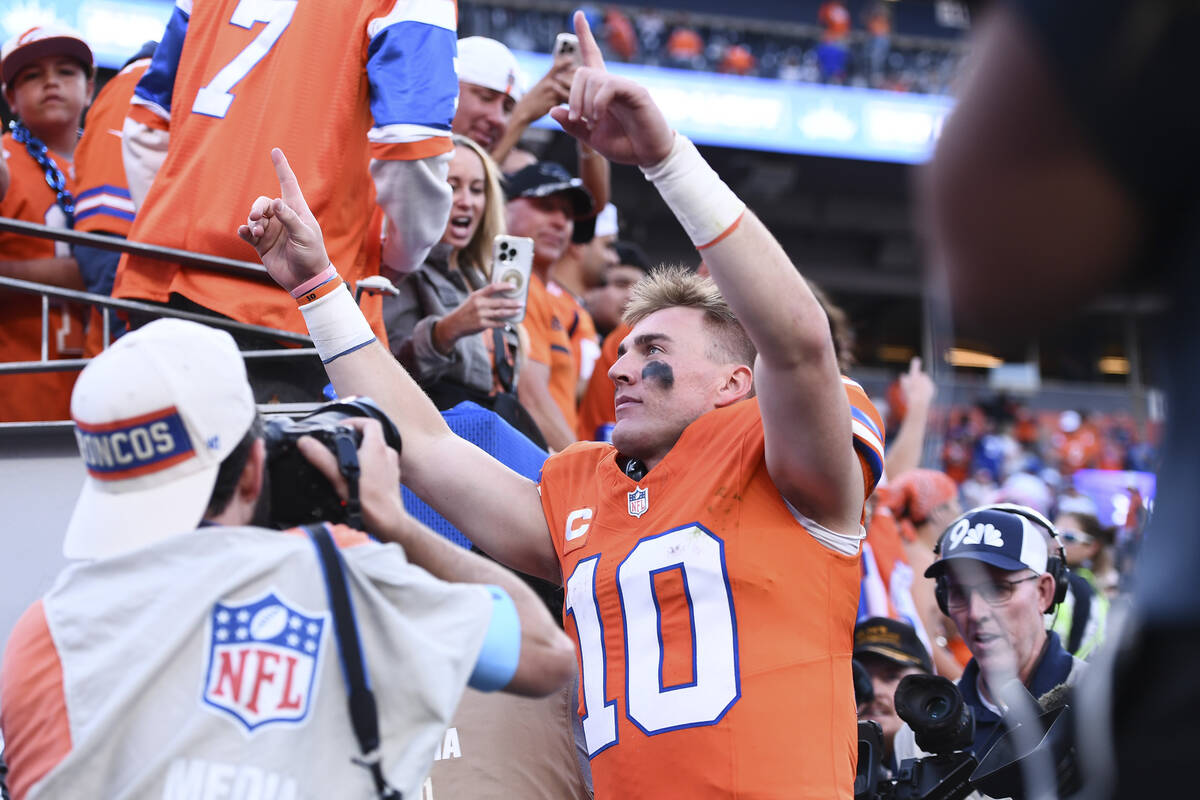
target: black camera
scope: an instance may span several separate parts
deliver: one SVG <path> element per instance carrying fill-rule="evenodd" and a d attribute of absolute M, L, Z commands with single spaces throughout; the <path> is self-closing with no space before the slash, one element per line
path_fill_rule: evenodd
<path fill-rule="evenodd" d="M 997 734 L 987 744 L 980 759 L 967 750 L 973 743 L 975 728 L 973 714 L 952 682 L 941 676 L 909 675 L 901 680 L 894 695 L 897 714 L 912 728 L 918 747 L 932 755 L 901 762 L 895 775 L 890 777 L 882 765 L 883 742 L 878 724 L 867 721 L 859 722 L 859 760 L 855 783 L 855 800 L 960 800 L 976 790 L 990 797 L 1008 797 L 1022 800 L 1026 796 L 1024 768 L 1039 759 L 1052 766 L 1052 779 L 1060 796 L 1066 796 L 1080 787 L 1073 733 L 1069 691 L 1037 701 L 1021 686 L 1022 697 L 1008 704 L 1024 706 L 1023 723 L 1007 714 Z"/>
<path fill-rule="evenodd" d="M 264 429 L 270 497 L 270 523 L 280 529 L 318 522 L 344 523 L 360 530 L 363 526 L 358 495 L 359 468 L 357 450 L 362 438 L 359 430 L 342 423 L 351 417 L 367 417 L 381 422 L 386 443 L 399 453 L 401 449 L 400 434 L 388 416 L 368 397 L 352 397 L 324 405 L 299 419 L 273 419 L 266 422 Z M 339 469 L 346 480 L 351 494 L 345 502 L 340 498 L 332 485 L 301 453 L 295 443 L 303 436 L 313 436 L 337 457 Z"/>

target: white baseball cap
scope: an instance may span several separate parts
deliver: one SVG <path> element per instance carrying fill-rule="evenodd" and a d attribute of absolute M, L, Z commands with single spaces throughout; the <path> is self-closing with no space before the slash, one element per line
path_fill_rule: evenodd
<path fill-rule="evenodd" d="M 515 100 L 520 100 L 524 92 L 524 77 L 515 57 L 503 43 L 486 37 L 474 36 L 458 40 L 458 53 L 456 61 L 457 76 L 459 81 L 477 85 L 509 95 Z"/>
<path fill-rule="evenodd" d="M 618 212 L 615 206 L 611 203 L 607 203 L 597 216 L 595 226 L 594 236 L 598 237 L 605 236 L 613 236 L 617 235 L 619 231 L 618 220 Z"/>
<path fill-rule="evenodd" d="M 83 38 L 72 29 L 59 25 L 48 24 L 31 28 L 9 39 L 0 50 L 0 74 L 5 85 L 9 85 L 20 70 L 38 58 L 49 55 L 64 55 L 74 58 L 84 64 L 90 75 L 94 68 L 94 59 L 91 49 Z"/>
<path fill-rule="evenodd" d="M 255 419 L 255 404 L 242 359 L 230 334 L 194 322 L 162 318 L 124 336 L 90 362 L 77 379 L 70 403 L 77 441 L 88 474 L 69 523 L 63 549 L 67 559 L 105 558 L 146 546 L 168 536 L 193 530 L 201 521 L 212 493 L 220 463 L 237 446 Z"/>

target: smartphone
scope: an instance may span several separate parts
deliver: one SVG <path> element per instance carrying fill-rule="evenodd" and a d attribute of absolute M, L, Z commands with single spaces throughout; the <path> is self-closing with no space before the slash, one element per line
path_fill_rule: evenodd
<path fill-rule="evenodd" d="M 512 288 L 503 294 L 521 301 L 521 310 L 505 321 L 516 323 L 524 320 L 533 259 L 534 242 L 532 238 L 500 234 L 494 237 L 492 255 L 492 282 L 508 284 Z"/>
<path fill-rule="evenodd" d="M 568 57 L 577 65 L 581 65 L 581 56 L 579 42 L 578 38 L 575 34 L 564 32 L 557 35 L 554 46 L 553 54 L 556 59 L 561 55 Z"/>

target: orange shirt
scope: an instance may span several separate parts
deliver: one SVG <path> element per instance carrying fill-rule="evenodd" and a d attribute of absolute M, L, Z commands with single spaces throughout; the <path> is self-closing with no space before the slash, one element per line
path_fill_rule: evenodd
<path fill-rule="evenodd" d="M 70 419 L 70 395 L 78 370 L 66 372 L 0 374 L 0 422 L 15 422 Z M 6 133 L 2 140 L 3 154 L 10 173 L 10 187 L 0 203 L 0 216 L 63 228 L 67 227 L 65 215 L 55 202 L 55 195 L 46 182 L 44 171 L 28 153 L 25 146 L 17 143 Z M 42 317 L 40 296 L 0 290 L 0 359 L 7 361 L 33 361 L 41 358 Z M 48 356 L 52 359 L 82 357 L 84 311 L 78 306 L 52 303 L 49 311 Z M 70 256 L 69 246 L 50 240 L 0 232 L 0 258 L 7 260 L 45 259 Z M 53 158 L 66 177 L 69 189 L 74 190 L 74 177 L 71 163 L 51 152 Z"/>
<path fill-rule="evenodd" d="M 576 372 L 577 388 L 583 374 L 590 375 L 600 351 L 600 343 L 593 319 L 577 297 L 568 290 L 552 280 L 546 287 L 547 291 L 558 303 L 560 314 L 569 338 Z"/>
<path fill-rule="evenodd" d="M 85 131 L 75 150 L 77 198 L 74 229 L 86 232 L 104 231 L 127 237 L 134 218 L 134 208 L 124 170 L 121 146 L 121 132 L 136 85 L 151 63 L 149 58 L 133 62 L 107 82 L 89 109 L 85 122 Z"/>
<path fill-rule="evenodd" d="M 531 273 L 524 325 L 529 337 L 528 359 L 547 365 L 550 371 L 549 391 L 567 423 L 569 429 L 573 431 L 576 427 L 576 387 L 578 380 L 578 373 L 568 330 L 571 320 L 565 313 L 565 306 L 558 298 L 551 294 L 542 280 L 536 273 Z"/>
<path fill-rule="evenodd" d="M 581 441 L 611 441 L 611 431 L 615 421 L 615 387 L 607 372 L 618 358 L 617 353 L 620 343 L 632 330 L 622 322 L 604 340 L 600 355 L 595 364 L 585 392 L 579 407 L 579 419 L 577 425 L 577 435 Z"/>
<path fill-rule="evenodd" d="M 666 457 L 639 482 L 624 475 L 611 444 L 579 443 L 545 461 L 539 489 L 566 588 L 564 627 L 576 637 L 581 666 L 580 706 L 596 797 L 660 797 L 851 798 L 857 750 L 856 718 L 850 664 L 859 579 L 859 556 L 837 553 L 814 538 L 794 516 L 766 471 L 762 422 L 756 399 L 708 412 L 690 425 Z"/>
<path fill-rule="evenodd" d="M 452 64 L 456 43 L 456 6 L 453 0 L 371 0 L 349 5 L 334 3 L 267 3 L 257 13 L 238 0 L 189 4 L 190 15 L 177 6 L 148 72 L 141 82 L 129 117 L 148 126 L 170 130 L 169 149 L 133 225 L 130 239 L 257 263 L 254 251 L 235 234 L 255 196 L 279 196 L 278 182 L 269 156 L 272 146 L 284 150 L 322 231 L 329 257 L 349 284 L 378 271 L 378 242 L 370 242 L 376 193 L 369 171 L 370 159 L 417 160 L 451 151 L 449 131 L 458 86 Z M 302 333 L 307 331 L 295 301 L 270 281 L 236 277 L 152 259 L 123 256 L 114 287 L 114 296 L 166 302 L 173 292 L 235 320 Z M 382 331 L 380 305 L 375 303 L 367 321 Z"/>

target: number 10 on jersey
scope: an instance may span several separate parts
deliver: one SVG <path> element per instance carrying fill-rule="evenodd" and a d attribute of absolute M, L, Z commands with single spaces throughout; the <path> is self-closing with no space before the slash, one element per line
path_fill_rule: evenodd
<path fill-rule="evenodd" d="M 609 680 L 625 680 L 625 716 L 648 736 L 683 728 L 717 724 L 740 696 L 736 619 L 725 561 L 723 542 L 699 524 L 691 524 L 641 539 L 618 566 L 616 576 L 624 650 L 625 675 L 611 675 L 604 637 L 605 626 L 619 621 L 601 619 L 596 594 L 598 555 L 579 561 L 566 583 L 566 611 L 575 621 L 581 655 L 584 704 L 583 726 L 590 757 L 617 742 L 617 700 L 606 702 Z M 676 647 L 692 653 L 692 681 L 677 685 L 663 685 L 664 653 Z M 686 603 L 690 630 L 664 631 L 662 601 Z M 683 590 L 682 598 L 659 598 L 654 577 L 677 570 Z M 680 640 L 690 634 L 691 642 Z"/>

